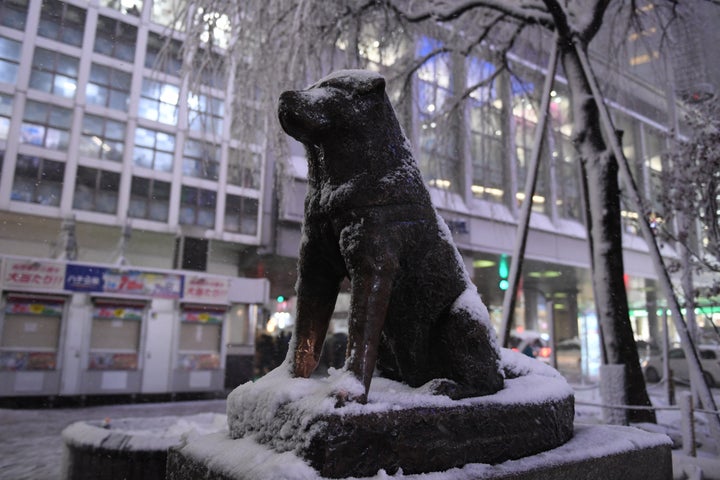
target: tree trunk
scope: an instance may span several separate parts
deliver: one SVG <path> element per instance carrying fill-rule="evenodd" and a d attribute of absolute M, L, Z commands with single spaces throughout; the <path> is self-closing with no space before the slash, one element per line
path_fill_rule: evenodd
<path fill-rule="evenodd" d="M 586 208 L 586 224 L 590 246 L 592 277 L 597 313 L 603 341 L 604 352 L 607 364 L 625 364 L 625 392 L 628 405 L 651 406 L 647 393 L 629 316 L 622 252 L 622 233 L 620 209 L 620 193 L 618 183 L 618 165 L 615 157 L 607 148 L 602 132 L 598 109 L 579 60 L 571 42 L 561 42 L 561 61 L 568 78 L 568 84 L 572 97 L 575 132 L 573 141 L 580 155 L 581 168 L 584 178 Z M 632 422 L 656 422 L 655 413 L 651 410 L 631 410 L 627 418 Z"/>

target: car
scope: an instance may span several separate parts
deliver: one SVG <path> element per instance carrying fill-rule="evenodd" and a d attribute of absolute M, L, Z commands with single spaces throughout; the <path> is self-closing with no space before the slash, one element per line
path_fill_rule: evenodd
<path fill-rule="evenodd" d="M 530 330 L 514 330 L 511 334 L 508 343 L 508 347 L 513 350 L 537 359 L 549 364 L 551 363 L 552 348 L 549 344 L 546 336 L 538 332 Z"/>
<path fill-rule="evenodd" d="M 720 385 L 720 347 L 715 345 L 700 345 L 698 348 L 699 356 L 704 376 L 709 387 L 714 387 Z M 668 354 L 669 366 L 672 372 L 673 378 L 683 382 L 689 382 L 690 377 L 688 363 L 683 349 L 677 347 L 669 350 Z M 651 354 L 642 364 L 645 377 L 647 382 L 651 383 L 655 383 L 661 380 L 663 372 L 663 355 L 659 354 Z"/>
<path fill-rule="evenodd" d="M 557 369 L 562 373 L 580 373 L 582 365 L 581 343 L 579 338 L 575 337 L 569 339 L 563 340 L 557 343 L 556 348 L 556 355 Z"/>

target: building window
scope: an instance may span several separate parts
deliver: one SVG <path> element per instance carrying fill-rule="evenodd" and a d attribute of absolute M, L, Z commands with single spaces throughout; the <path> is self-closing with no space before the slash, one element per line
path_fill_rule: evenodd
<path fill-rule="evenodd" d="M 85 114 L 83 121 L 82 131 L 79 146 L 80 154 L 89 157 L 118 162 L 122 162 L 123 157 L 125 134 L 125 123 L 93 115 Z"/>
<path fill-rule="evenodd" d="M 127 112 L 129 103 L 132 75 L 127 72 L 95 63 L 91 65 L 90 77 L 86 89 L 86 98 L 89 103 Z"/>
<path fill-rule="evenodd" d="M 217 180 L 219 175 L 220 161 L 220 149 L 215 145 L 206 142 L 187 139 L 185 143 L 183 155 L 183 174 L 187 176 Z"/>
<path fill-rule="evenodd" d="M 232 148 L 229 150 L 228 167 L 228 177 L 227 182 L 230 184 L 253 189 L 260 189 L 261 172 L 261 155 L 252 151 L 241 149 Z"/>
<path fill-rule="evenodd" d="M 105 7 L 110 8 L 121 11 L 122 13 L 138 17 L 141 15 L 143 4 L 142 0 L 100 0 L 100 5 Z"/>
<path fill-rule="evenodd" d="M 86 13 L 84 9 L 62 2 L 55 0 L 44 0 L 42 4 L 40 22 L 38 30 L 38 35 L 71 45 L 80 47 L 82 43 Z"/>
<path fill-rule="evenodd" d="M 459 161 L 457 154 L 456 142 L 453 135 L 441 135 L 438 129 L 438 122 L 439 116 L 451 95 L 451 68 L 449 55 L 442 53 L 434 53 L 442 50 L 442 43 L 424 36 L 420 42 L 418 54 L 420 58 L 428 58 L 418 70 L 418 100 L 420 127 L 420 146 L 419 165 L 422 173 L 429 185 L 439 188 L 457 190 L 459 186 Z"/>
<path fill-rule="evenodd" d="M 0 82 L 14 84 L 17 82 L 17 75 L 20 62 L 21 52 L 21 43 L 7 38 L 0 37 Z"/>
<path fill-rule="evenodd" d="M 0 0 L 0 25 L 23 31 L 25 30 L 27 14 L 28 10 L 29 0 Z"/>
<path fill-rule="evenodd" d="M 258 227 L 258 213 L 259 203 L 257 199 L 233 195 L 227 195 L 226 200 L 224 223 L 224 231 L 236 232 L 249 235 L 256 235 Z"/>
<path fill-rule="evenodd" d="M 467 81 L 469 87 L 476 87 L 472 92 L 468 100 L 470 123 L 470 153 L 472 160 L 472 180 L 471 191 L 475 197 L 497 202 L 504 202 L 506 190 L 505 181 L 505 168 L 506 160 L 501 112 L 502 102 L 491 79 L 495 71 L 495 65 L 473 57 L 467 64 Z"/>
<path fill-rule="evenodd" d="M 131 186 L 130 202 L 128 212 L 128 216 L 135 218 L 140 218 L 163 222 L 167 222 L 168 218 L 170 194 L 171 187 L 170 183 L 148 178 L 133 176 Z"/>
<path fill-rule="evenodd" d="M 191 225 L 196 225 L 209 228 L 213 228 L 215 224 L 216 192 L 215 191 L 192 187 L 187 186 L 183 186 L 181 192 L 180 218 L 179 220 L 180 224 Z"/>
<path fill-rule="evenodd" d="M 510 82 L 512 95 L 512 110 L 515 128 L 515 150 L 517 161 L 517 179 L 518 191 L 516 195 L 517 205 L 520 206 L 524 200 L 524 192 L 526 180 L 532 157 L 535 132 L 538 121 L 539 101 L 536 86 L 544 83 L 540 77 L 535 76 L 529 80 L 513 77 Z M 549 184 L 549 170 L 548 145 L 545 141 L 542 149 L 540 161 L 532 207 L 533 211 L 540 213 L 547 213 L 550 207 Z"/>
<path fill-rule="evenodd" d="M 148 37 L 145 60 L 145 67 L 151 69 L 171 75 L 179 77 L 182 64 L 182 44 L 176 40 L 170 40 L 169 43 L 167 38 L 157 34 L 150 32 Z"/>
<path fill-rule="evenodd" d="M 66 151 L 69 143 L 69 130 L 72 123 L 72 110 L 44 103 L 28 100 L 26 103 L 22 126 L 21 127 L 21 142 L 50 149 Z"/>
<path fill-rule="evenodd" d="M 12 111 L 13 97 L 8 95 L 0 94 L 0 140 L 7 141 Z"/>
<path fill-rule="evenodd" d="M 196 10 L 195 20 L 196 24 L 202 25 L 204 30 L 200 36 L 201 41 L 211 44 L 224 49 L 228 47 L 231 37 L 230 21 L 228 16 L 219 12 L 206 11 L 201 7 Z"/>
<path fill-rule="evenodd" d="M 137 27 L 128 24 L 120 21 L 103 16 L 99 16 L 96 32 L 94 51 L 101 54 L 128 62 L 133 62 L 137 43 Z"/>
<path fill-rule="evenodd" d="M 79 59 L 53 51 L 37 47 L 33 58 L 32 69 L 30 80 L 30 87 L 42 91 L 66 98 L 74 98 L 77 86 Z"/>
<path fill-rule="evenodd" d="M 226 87 L 227 76 L 226 69 L 225 57 L 216 53 L 205 50 L 200 50 L 192 59 L 193 67 L 192 74 L 196 75 L 202 85 L 222 90 Z"/>
<path fill-rule="evenodd" d="M 215 97 L 202 94 L 196 95 L 191 93 L 188 97 L 188 121 L 190 130 L 197 132 L 213 134 L 219 136 L 222 134 L 224 111 L 224 101 Z"/>
<path fill-rule="evenodd" d="M 184 19 L 178 15 L 178 12 L 182 12 L 181 4 L 181 0 L 153 0 L 152 4 L 151 17 L 152 22 L 181 31 L 184 31 Z"/>
<path fill-rule="evenodd" d="M 179 87 L 169 84 L 163 83 L 145 78 L 142 86 L 141 97 L 139 101 L 138 112 L 139 117 L 171 125 L 177 124 L 177 106 L 179 98 Z"/>
<path fill-rule="evenodd" d="M 120 174 L 116 172 L 111 172 L 83 166 L 78 166 L 73 203 L 73 208 L 81 210 L 86 210 L 107 213 L 116 213 L 118 198 L 120 179 Z"/>
<path fill-rule="evenodd" d="M 133 156 L 133 163 L 138 166 L 155 170 L 168 172 L 172 170 L 175 145 L 175 136 L 167 133 L 155 130 L 137 127 L 135 134 L 135 144 Z"/>
<path fill-rule="evenodd" d="M 558 214 L 562 217 L 582 221 L 580 190 L 579 168 L 574 147 L 571 140 L 572 130 L 572 121 L 569 95 L 565 92 L 555 90 L 551 92 L 551 100 L 549 107 L 551 134 L 549 138 L 552 158 L 555 163 L 558 177 L 556 182 L 557 192 L 556 205 Z"/>
<path fill-rule="evenodd" d="M 37 157 L 22 155 L 18 155 L 11 195 L 12 200 L 54 206 L 59 206 L 61 197 L 64 172 L 65 167 L 64 163 Z"/>

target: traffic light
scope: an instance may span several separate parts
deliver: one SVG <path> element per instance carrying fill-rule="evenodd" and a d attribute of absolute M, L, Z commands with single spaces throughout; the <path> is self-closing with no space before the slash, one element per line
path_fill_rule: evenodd
<path fill-rule="evenodd" d="M 508 258 L 508 254 L 501 254 L 498 264 L 498 272 L 500 279 L 498 286 L 499 286 L 500 290 L 505 291 L 509 288 L 509 284 L 508 277 L 509 273 Z"/>
<path fill-rule="evenodd" d="M 278 295 L 276 299 L 277 302 L 280 303 L 281 303 L 285 301 L 285 297 L 282 295 Z"/>

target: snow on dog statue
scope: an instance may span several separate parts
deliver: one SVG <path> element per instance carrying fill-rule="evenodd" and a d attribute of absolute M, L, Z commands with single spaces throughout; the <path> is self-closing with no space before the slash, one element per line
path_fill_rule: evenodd
<path fill-rule="evenodd" d="M 304 90 L 284 92 L 280 97 L 279 117 L 283 130 L 306 146 L 309 190 L 305 202 L 305 215 L 298 267 L 296 322 L 288 358 L 294 377 L 309 377 L 317 366 L 341 282 L 348 276 L 352 285 L 346 370 L 362 383 L 360 390 L 334 392 L 340 405 L 348 401 L 365 403 L 375 368 L 385 377 L 417 387 L 425 385 L 433 392 L 456 399 L 495 393 L 504 386 L 498 350 L 488 313 L 471 281 L 444 221 L 436 213 L 410 148 L 385 91 L 385 81 L 380 75 L 367 71 L 350 70 L 333 73 Z"/>

